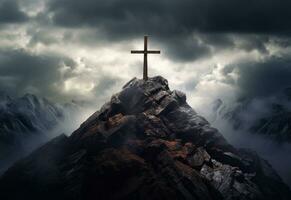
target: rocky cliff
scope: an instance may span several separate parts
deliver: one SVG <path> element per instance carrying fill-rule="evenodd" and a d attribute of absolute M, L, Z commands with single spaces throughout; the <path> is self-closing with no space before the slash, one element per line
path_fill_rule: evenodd
<path fill-rule="evenodd" d="M 268 163 L 257 156 L 255 152 L 247 150 L 238 150 L 231 146 L 216 129 L 212 128 L 206 120 L 200 116 L 187 104 L 185 94 L 179 91 L 171 91 L 168 86 L 167 80 L 161 77 L 154 77 L 146 81 L 134 79 L 125 85 L 120 93 L 113 95 L 110 101 L 88 119 L 69 137 L 63 135 L 54 139 L 11 167 L 0 179 L 0 199 L 7 199 L 166 199 L 278 199 L 290 199 L 291 193 L 289 189 Z"/>

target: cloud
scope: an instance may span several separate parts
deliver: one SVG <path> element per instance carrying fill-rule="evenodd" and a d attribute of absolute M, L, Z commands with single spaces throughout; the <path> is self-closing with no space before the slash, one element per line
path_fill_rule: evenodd
<path fill-rule="evenodd" d="M 28 52 L 22 49 L 18 50 L 8 49 L 0 49 L 0 90 L 5 91 L 10 94 L 15 95 L 21 95 L 28 92 L 34 93 L 44 97 L 55 97 L 59 95 L 61 96 L 60 92 L 58 89 L 60 84 L 62 84 L 62 80 L 64 76 L 68 76 L 68 74 L 62 74 L 60 70 L 61 66 L 73 67 L 74 63 L 71 59 L 55 55 L 36 55 Z"/>
<path fill-rule="evenodd" d="M 199 42 L 199 37 L 192 36 L 186 37 L 185 35 L 185 38 L 173 37 L 175 38 L 167 39 L 162 39 L 159 41 L 163 41 L 163 48 L 168 57 L 177 62 L 191 61 L 208 56 L 211 54 L 211 50 L 208 46 L 203 43 Z"/>
<path fill-rule="evenodd" d="M 201 74 L 195 72 L 194 78 L 189 77 L 193 70 L 197 71 L 197 67 L 183 67 L 188 64 L 205 65 L 207 69 L 225 59 L 227 64 L 229 57 L 239 56 L 239 50 L 251 54 L 254 50 L 259 55 L 270 56 L 272 48 L 271 43 L 275 41 L 281 48 L 288 48 L 290 41 L 288 36 L 290 27 L 287 19 L 290 15 L 288 11 L 289 1 L 260 0 L 253 2 L 224 0 L 220 1 L 208 0 L 184 1 L 170 0 L 163 0 L 159 1 L 147 0 L 138 1 L 130 0 L 116 0 L 100 1 L 86 0 L 82 1 L 72 0 L 44 0 L 45 6 L 40 3 L 35 5 L 35 0 L 29 0 L 28 3 L 20 3 L 26 12 L 33 5 L 41 7 L 35 13 L 35 18 L 28 21 L 28 25 L 24 27 L 25 33 L 19 33 L 20 37 L 27 37 L 21 39 L 23 52 L 41 52 L 39 56 L 27 54 L 37 60 L 41 57 L 49 60 L 47 65 L 59 66 L 59 62 L 66 58 L 68 60 L 90 58 L 93 64 L 97 64 L 99 69 L 104 68 L 96 62 L 96 58 L 91 54 L 93 49 L 97 49 L 106 46 L 114 48 L 112 44 L 124 44 L 131 48 L 138 37 L 142 42 L 142 36 L 146 33 L 150 35 L 150 48 L 161 48 L 163 58 L 170 60 L 169 64 L 173 67 L 177 65 L 182 67 L 174 72 L 185 75 L 185 80 L 189 79 L 190 85 L 184 84 L 188 88 L 193 88 L 197 85 L 203 88 L 199 83 Z M 290 73 L 285 68 L 281 76 L 281 67 L 275 69 L 275 65 L 287 65 L 288 61 L 279 61 L 279 58 L 272 57 L 267 60 L 254 61 L 250 58 L 244 57 L 241 62 L 234 59 L 232 63 L 223 70 L 237 70 L 239 75 L 237 82 L 225 73 L 225 80 L 218 81 L 223 88 L 236 84 L 241 91 L 241 95 L 249 96 L 260 95 L 266 95 L 275 91 L 280 85 L 289 84 L 288 80 L 283 76 Z M 90 86 L 93 78 L 84 78 L 90 76 L 81 72 L 73 74 L 61 74 L 58 67 L 49 67 L 53 70 L 46 73 L 51 82 L 44 80 L 42 85 L 38 80 L 38 76 L 30 76 L 30 80 L 24 79 L 26 84 L 21 84 L 20 88 L 40 92 L 48 82 L 50 94 L 55 93 L 53 84 L 62 84 L 72 76 L 69 86 L 76 80 Z M 10 72 L 10 76 L 1 76 L 7 86 L 11 88 L 24 72 L 17 70 Z M 26 14 L 19 8 L 17 1 L 0 0 L 0 5 L 8 11 L 11 6 L 24 15 Z M 104 77 L 114 78 L 106 71 L 95 77 L 97 82 Z M 18 53 L 9 55 L 12 61 L 21 59 Z M 259 85 L 267 79 L 269 80 L 267 90 Z M 50 53 L 46 56 L 47 52 L 57 52 L 53 57 Z M 283 77 L 279 79 L 270 77 L 272 75 Z M 79 56 L 76 52 L 87 52 Z M 216 82 L 212 80 L 213 90 Z M 225 52 L 226 57 L 219 56 Z M 218 56 L 215 62 L 211 59 Z M 95 84 L 93 88 L 100 90 Z M 121 50 L 116 48 L 112 52 Z M 37 67 L 36 73 L 40 74 Z M 106 64 L 106 58 L 102 58 Z M 51 63 L 53 59 L 57 63 Z M 77 86 L 74 91 L 79 90 Z M 202 79 L 203 83 L 208 82 Z"/>
<path fill-rule="evenodd" d="M 291 59 L 288 55 L 281 56 L 272 56 L 262 60 L 256 61 L 243 61 L 239 63 L 233 64 L 226 66 L 225 71 L 226 76 L 231 70 L 237 70 L 238 76 L 239 76 L 236 82 L 237 86 L 239 89 L 239 97 L 248 98 L 256 98 L 269 97 L 274 95 L 280 92 L 287 87 L 291 87 Z"/>
<path fill-rule="evenodd" d="M 81 101 L 86 101 L 87 104 L 102 105 L 115 92 L 119 91 L 121 87 L 127 80 L 119 76 L 121 74 L 108 71 L 108 63 L 104 62 L 102 64 L 103 59 L 101 57 L 99 62 L 92 62 L 85 57 L 80 56 L 76 57 L 73 55 L 67 56 L 61 53 L 52 53 L 48 51 L 36 53 L 23 49 L 0 48 L 0 93 L 4 92 L 12 96 L 20 96 L 26 93 L 31 93 L 43 97 L 45 97 L 55 102 L 67 102 L 72 100 Z M 110 63 L 111 67 L 118 67 L 118 63 L 114 61 Z"/>
<path fill-rule="evenodd" d="M 291 27 L 289 21 L 291 14 L 289 10 L 291 2 L 287 0 L 282 0 L 278 1 L 274 0 L 242 1 L 244 0 L 223 0 L 219 1 L 213 0 L 194 0 L 196 1 L 186 0 L 179 1 L 173 0 L 163 0 L 159 1 L 149 0 L 136 1 L 132 0 L 111 0 L 105 1 L 85 0 L 81 2 L 76 0 L 51 0 L 49 9 L 54 13 L 54 20 L 57 24 L 66 26 L 95 25 L 99 25 L 107 30 L 117 30 L 116 35 L 125 31 L 129 34 L 149 32 L 157 32 L 169 35 L 197 30 L 205 32 L 234 32 L 257 33 L 283 33 L 290 32 Z M 127 27 L 122 29 L 120 27 Z"/>
<path fill-rule="evenodd" d="M 108 41 L 125 40 L 136 38 L 141 38 L 145 33 L 157 39 L 153 42 L 159 42 L 167 49 L 165 52 L 168 58 L 179 62 L 184 61 L 188 62 L 201 58 L 212 55 L 216 49 L 239 48 L 243 49 L 247 51 L 257 50 L 263 53 L 268 53 L 265 45 L 269 40 L 269 36 L 280 35 L 290 35 L 291 27 L 289 21 L 291 15 L 288 8 L 291 6 L 291 2 L 286 0 L 279 1 L 271 0 L 248 1 L 238 0 L 223 0 L 219 1 L 211 0 L 184 0 L 180 1 L 174 0 L 159 0 L 161 1 L 147 0 L 136 1 L 132 0 L 107 0 L 109 1 L 91 0 L 78 1 L 76 0 L 50 0 L 47 6 L 47 12 L 51 14 L 53 23 L 58 26 L 62 27 L 77 28 L 84 27 L 98 30 L 103 35 L 103 39 Z M 240 40 L 239 44 L 236 40 Z"/>
<path fill-rule="evenodd" d="M 24 22 L 28 20 L 28 16 L 22 11 L 21 11 L 17 0 L 0 0 L 0 24 L 13 23 L 17 23 Z"/>

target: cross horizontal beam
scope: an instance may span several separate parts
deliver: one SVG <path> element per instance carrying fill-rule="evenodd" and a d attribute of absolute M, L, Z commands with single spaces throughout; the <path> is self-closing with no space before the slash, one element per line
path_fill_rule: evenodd
<path fill-rule="evenodd" d="M 147 51 L 139 50 L 132 50 L 131 53 L 134 54 L 160 54 L 160 51 L 158 50 L 151 50 Z"/>

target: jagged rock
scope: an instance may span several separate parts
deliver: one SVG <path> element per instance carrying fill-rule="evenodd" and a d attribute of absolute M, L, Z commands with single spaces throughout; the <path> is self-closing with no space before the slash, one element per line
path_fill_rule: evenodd
<path fill-rule="evenodd" d="M 199 167 L 198 168 L 202 166 L 205 162 L 209 162 L 211 158 L 209 154 L 208 154 L 204 148 L 200 147 L 198 148 L 197 148 L 193 154 L 193 156 L 191 156 L 188 160 L 189 164 L 193 167 L 195 168 Z"/>
<path fill-rule="evenodd" d="M 254 153 L 249 151 L 236 149 L 230 145 L 216 129 L 212 128 L 208 122 L 194 111 L 186 102 L 186 97 L 184 93 L 170 90 L 166 79 L 158 76 L 145 81 L 134 78 L 123 87 L 122 91 L 112 96 L 111 101 L 107 103 L 87 120 L 68 138 L 63 138 L 52 141 L 9 169 L 0 179 L 0 199 L 7 199 L 148 199 L 225 199 L 229 200 L 236 199 L 252 200 L 263 199 L 289 199 L 291 194 L 289 189 L 268 163 L 260 158 Z"/>
<path fill-rule="evenodd" d="M 212 184 L 217 190 L 221 192 L 221 193 L 225 199 L 264 199 L 264 196 L 259 189 L 258 186 L 245 177 L 243 172 L 239 168 L 233 167 L 229 165 L 225 165 L 213 159 L 211 167 L 206 164 L 202 167 L 201 172 Z"/>

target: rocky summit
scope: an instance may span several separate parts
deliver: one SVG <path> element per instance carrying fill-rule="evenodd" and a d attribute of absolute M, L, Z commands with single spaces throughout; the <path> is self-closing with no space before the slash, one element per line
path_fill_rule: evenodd
<path fill-rule="evenodd" d="M 89 118 L 69 137 L 64 135 L 57 137 L 11 167 L 0 179 L 0 199 L 124 199 L 199 199 L 203 200 L 236 199 L 263 199 L 278 200 L 291 198 L 291 191 L 267 162 L 258 157 L 256 153 L 249 150 L 236 149 L 227 142 L 221 134 L 187 104 L 185 94 L 179 91 L 169 89 L 167 80 L 159 76 L 145 81 L 134 78 L 123 87 L 122 91 L 112 96 L 111 100 Z"/>

